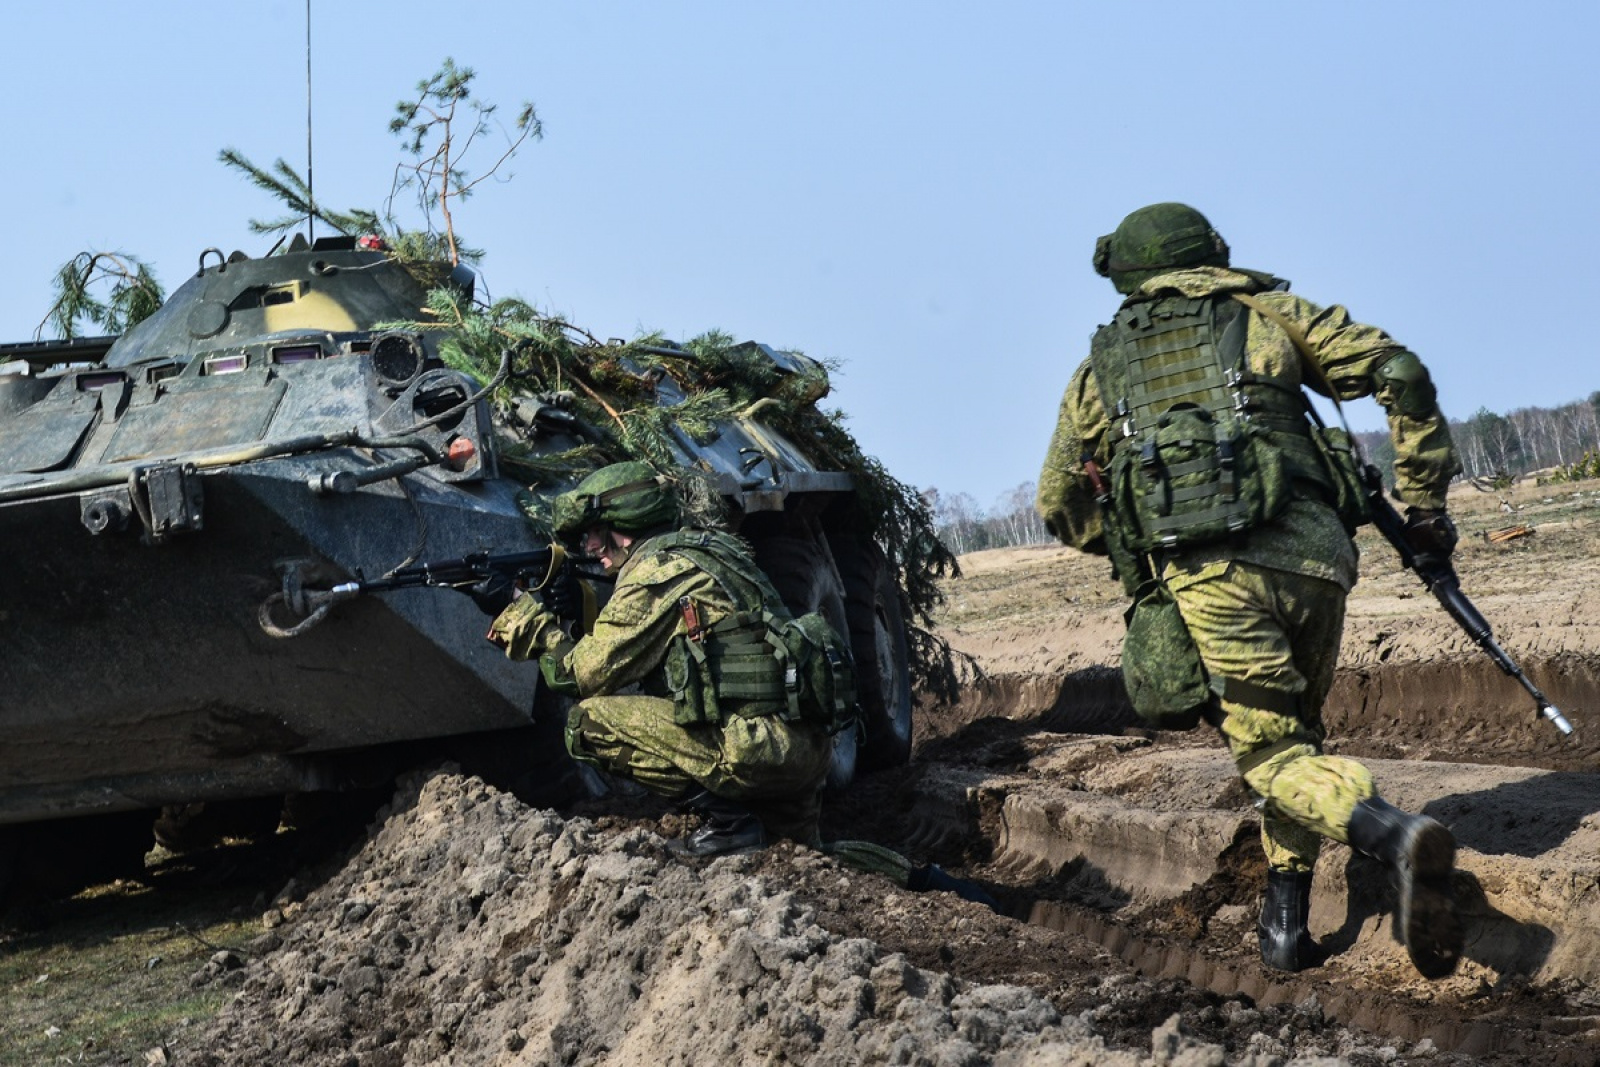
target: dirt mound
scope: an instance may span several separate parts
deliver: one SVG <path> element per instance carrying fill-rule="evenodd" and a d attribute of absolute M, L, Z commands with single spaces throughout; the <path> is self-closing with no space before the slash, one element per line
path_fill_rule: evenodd
<path fill-rule="evenodd" d="M 203 1037 L 179 1052 L 180 1062 L 200 1064 L 484 1064 L 601 1063 L 1221 1064 L 1225 1050 L 1184 1034 L 1183 1010 L 1216 1029 L 1256 1027 L 1262 1015 L 1245 1003 L 1195 999 L 1140 979 L 1076 939 L 1016 924 L 944 894 L 909 895 L 874 877 L 844 871 L 817 853 L 784 847 L 695 867 L 670 855 L 662 838 L 642 827 L 605 830 L 589 820 L 533 810 L 473 779 L 444 774 L 415 783 L 352 861 L 259 941 L 237 998 Z M 929 969 L 861 934 L 914 925 L 940 941 L 945 964 L 980 945 L 1038 970 L 1031 977 L 1056 997 L 1020 984 L 982 984 Z M 1292 1064 L 1329 1063 L 1319 1054 L 1356 1046 L 1351 1034 L 1317 1020 L 1304 1029 L 1319 1051 Z M 1267 1039 L 1237 1063 L 1281 1063 L 1293 1045 Z M 868 925 L 841 923 L 840 904 L 875 911 Z M 1062 983 L 1055 954 L 1065 940 L 1072 981 Z M 1110 1047 L 1132 1032 L 1143 1049 Z"/>

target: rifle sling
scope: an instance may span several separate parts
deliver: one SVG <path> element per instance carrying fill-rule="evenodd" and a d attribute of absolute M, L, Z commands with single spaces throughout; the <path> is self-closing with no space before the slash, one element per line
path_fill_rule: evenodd
<path fill-rule="evenodd" d="M 1287 335 L 1300 358 L 1303 371 L 1320 386 L 1322 391 L 1333 401 L 1341 423 L 1354 446 L 1355 438 L 1351 431 L 1337 391 L 1312 353 L 1308 339 L 1299 326 L 1275 309 L 1253 295 L 1241 292 L 1230 292 L 1230 297 L 1271 321 Z M 1325 424 L 1309 400 L 1305 400 L 1305 408 L 1319 427 Z"/>

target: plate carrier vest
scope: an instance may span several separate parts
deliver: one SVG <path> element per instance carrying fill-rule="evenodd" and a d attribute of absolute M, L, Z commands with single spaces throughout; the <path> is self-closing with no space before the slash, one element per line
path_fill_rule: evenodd
<path fill-rule="evenodd" d="M 682 724 L 721 723 L 730 715 L 779 714 L 784 720 L 819 724 L 831 734 L 854 724 L 857 716 L 853 669 L 847 647 L 832 626 L 817 612 L 791 618 L 770 580 L 756 565 L 747 548 L 735 536 L 717 531 L 681 530 L 653 541 L 652 550 L 685 557 L 714 579 L 737 610 L 715 623 L 701 628 L 692 598 L 683 597 L 684 630 L 673 638 L 666 661 L 667 684 L 675 705 L 674 719 Z"/>
<path fill-rule="evenodd" d="M 1114 322 L 1097 331 L 1091 349 L 1091 365 L 1105 408 L 1112 417 L 1110 531 L 1133 553 L 1180 549 L 1236 536 L 1276 518 L 1295 495 L 1328 499 L 1332 485 L 1307 423 L 1308 404 L 1298 384 L 1253 372 L 1247 364 L 1245 307 L 1225 294 L 1194 298 L 1166 293 L 1125 302 Z"/>

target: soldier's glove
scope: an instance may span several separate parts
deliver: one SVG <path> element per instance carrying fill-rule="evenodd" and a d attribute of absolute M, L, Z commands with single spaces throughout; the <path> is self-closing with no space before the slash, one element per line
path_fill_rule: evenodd
<path fill-rule="evenodd" d="M 550 578 L 549 582 L 538 590 L 540 598 L 549 611 L 564 620 L 579 620 L 583 614 L 584 599 L 581 581 L 570 567 L 563 567 Z"/>
<path fill-rule="evenodd" d="M 1444 509 L 1407 508 L 1404 534 L 1407 542 L 1418 555 L 1434 557 L 1448 561 L 1460 538 L 1456 526 Z"/>
<path fill-rule="evenodd" d="M 457 587 L 469 595 L 484 614 L 491 617 L 497 617 L 522 593 L 506 574 L 495 572 L 471 586 Z"/>

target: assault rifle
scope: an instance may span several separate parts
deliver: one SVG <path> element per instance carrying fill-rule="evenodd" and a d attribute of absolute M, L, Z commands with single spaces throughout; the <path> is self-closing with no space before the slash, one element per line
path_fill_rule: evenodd
<path fill-rule="evenodd" d="M 261 606 L 258 619 L 264 631 L 275 637 L 296 637 L 321 621 L 333 605 L 366 594 L 420 587 L 465 588 L 497 574 L 534 591 L 547 587 L 554 578 L 573 567 L 564 549 L 556 544 L 539 549 L 495 555 L 483 551 L 452 559 L 428 561 L 398 568 L 385 577 L 340 583 L 327 590 L 304 589 L 301 570 L 305 561 L 287 561 L 279 565 L 283 590 L 273 594 Z M 279 626 L 271 616 L 278 603 L 303 620 L 293 626 Z"/>
<path fill-rule="evenodd" d="M 440 587 L 457 587 L 474 584 L 495 575 L 501 575 L 532 588 L 541 587 L 567 564 L 564 551 L 555 545 L 540 549 L 496 555 L 485 552 L 472 553 L 456 559 L 428 561 L 397 569 L 386 577 L 339 584 L 328 591 L 339 599 L 347 599 L 356 595 L 423 586 Z"/>
<path fill-rule="evenodd" d="M 1404 520 L 1385 496 L 1381 473 L 1375 465 L 1363 464 L 1362 475 L 1373 523 L 1398 552 L 1403 566 L 1415 573 L 1451 617 L 1504 673 L 1514 678 L 1534 699 L 1542 716 L 1550 721 L 1564 735 L 1572 735 L 1573 727 L 1564 716 L 1530 680 L 1493 638 L 1491 626 L 1459 587 L 1459 580 L 1448 558 L 1429 553 L 1419 553 L 1406 538 Z"/>

